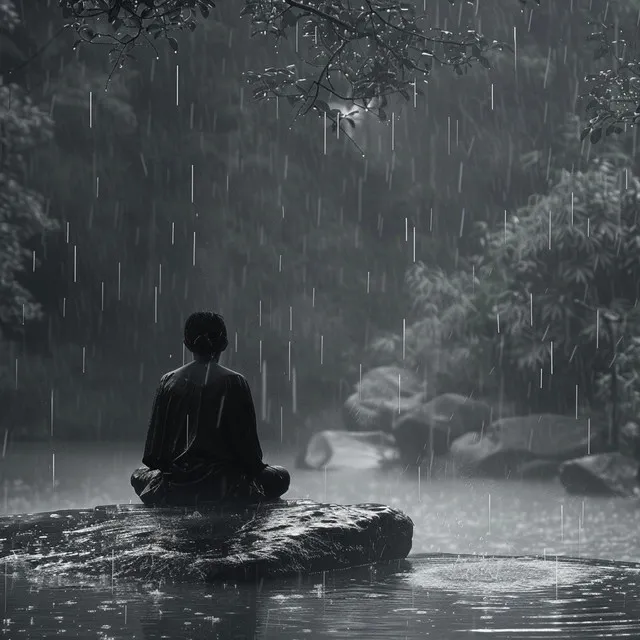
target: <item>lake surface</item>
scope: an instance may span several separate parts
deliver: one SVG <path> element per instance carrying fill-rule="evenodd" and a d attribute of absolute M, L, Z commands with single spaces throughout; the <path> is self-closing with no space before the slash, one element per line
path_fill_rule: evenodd
<path fill-rule="evenodd" d="M 482 637 L 511 638 L 640 638 L 639 572 L 634 565 L 564 563 L 562 556 L 640 562 L 640 502 L 636 500 L 570 497 L 556 482 L 477 481 L 390 471 L 301 471 L 293 469 L 293 455 L 273 450 L 266 453 L 266 460 L 292 469 L 292 485 L 285 497 L 344 503 L 383 502 L 405 511 L 415 523 L 413 550 L 407 563 L 373 571 L 362 569 L 252 585 L 175 586 L 159 584 L 136 585 L 109 582 L 99 589 L 74 586 L 38 588 L 6 572 L 0 578 L 0 606 L 5 606 L 0 638 L 143 638 L 147 640 L 166 638 L 439 638 Z M 140 459 L 139 447 L 108 445 L 62 445 L 54 454 L 44 446 L 13 444 L 1 461 L 2 491 L 0 506 L 4 514 L 52 510 L 137 501 L 127 478 Z M 547 560 L 501 559 L 482 557 L 490 555 L 545 555 Z M 473 557 L 425 557 L 426 553 L 477 554 Z"/>
<path fill-rule="evenodd" d="M 163 638 L 191 640 L 249 638 L 292 640 L 306 638 L 404 639 L 433 638 L 439 640 L 486 637 L 515 639 L 554 638 L 640 638 L 640 606 L 637 595 L 640 584 L 640 566 L 628 567 L 609 564 L 579 564 L 553 559 L 458 557 L 415 557 L 407 562 L 377 570 L 359 569 L 251 585 L 172 586 L 168 585 L 106 585 L 100 589 L 71 587 L 38 589 L 22 581 L 6 577 L 4 597 L 5 613 L 0 635 L 9 638 L 60 638 L 116 640 L 132 639 L 159 640 Z"/>

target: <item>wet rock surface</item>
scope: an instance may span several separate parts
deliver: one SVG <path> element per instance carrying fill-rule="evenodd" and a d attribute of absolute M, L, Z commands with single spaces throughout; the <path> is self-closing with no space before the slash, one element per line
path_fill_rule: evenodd
<path fill-rule="evenodd" d="M 428 458 L 431 450 L 435 456 L 448 453 L 451 443 L 457 438 L 469 432 L 481 432 L 491 424 L 492 409 L 487 403 L 457 394 L 448 393 L 437 396 L 428 402 L 416 405 L 397 417 L 393 425 L 393 434 L 405 462 L 412 464 L 418 463 L 422 458 Z"/>
<path fill-rule="evenodd" d="M 398 463 L 400 458 L 393 436 L 383 432 L 352 432 L 332 430 L 326 430 L 315 434 L 309 442 L 298 458 L 298 466 L 307 469 L 367 469 L 386 468 Z"/>
<path fill-rule="evenodd" d="M 394 421 L 397 417 L 423 404 L 425 400 L 423 385 L 413 372 L 401 368 L 389 366 L 373 368 L 363 376 L 354 393 L 349 396 L 345 402 L 343 409 L 343 420 L 347 429 L 351 431 L 381 431 L 390 432 Z"/>
<path fill-rule="evenodd" d="M 580 495 L 630 497 L 640 495 L 637 476 L 638 470 L 638 462 L 617 452 L 582 457 L 563 463 L 560 467 L 559 477 L 562 484 L 569 493 Z"/>
<path fill-rule="evenodd" d="M 550 414 L 532 414 L 534 415 L 504 418 L 493 423 L 482 433 L 470 433 L 460 436 L 451 444 L 451 453 L 457 467 L 471 475 L 500 478 L 511 477 L 523 477 L 525 469 L 536 469 L 541 473 L 546 469 L 554 476 L 556 472 L 552 463 L 560 464 L 565 461 L 583 456 L 588 452 L 599 453 L 604 447 L 602 426 L 596 425 L 589 431 L 583 421 L 578 421 L 574 417 Z M 549 464 L 533 467 L 534 463 L 545 463 Z"/>
<path fill-rule="evenodd" d="M 164 579 L 183 582 L 208 582 L 218 580 L 241 581 L 323 571 L 405 558 L 411 550 L 413 527 L 411 519 L 400 511 L 380 504 L 341 505 L 282 500 L 253 506 L 201 506 L 197 508 L 152 508 L 141 505 L 111 505 L 81 510 L 66 510 L 53 513 L 22 514 L 0 518 L 0 560 L 32 576 L 61 580 L 68 579 L 89 581 L 96 578 L 121 578 Z"/>

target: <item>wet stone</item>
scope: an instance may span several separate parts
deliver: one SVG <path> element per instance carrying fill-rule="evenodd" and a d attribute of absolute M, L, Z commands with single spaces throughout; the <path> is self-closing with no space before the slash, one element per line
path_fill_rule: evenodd
<path fill-rule="evenodd" d="M 242 581 L 332 570 L 405 558 L 411 550 L 413 525 L 410 518 L 398 510 L 375 504 L 346 505 L 324 504 L 306 500 L 280 501 L 249 506 L 202 505 L 197 508 L 163 508 L 140 505 L 110 505 L 87 509 L 7 516 L 0 518 L 0 560 L 28 577 L 54 581 L 135 578 L 150 580 L 162 579 L 180 582 Z"/>

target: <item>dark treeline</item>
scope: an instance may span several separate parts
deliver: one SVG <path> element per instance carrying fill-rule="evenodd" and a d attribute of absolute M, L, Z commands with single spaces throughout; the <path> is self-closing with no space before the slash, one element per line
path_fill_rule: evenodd
<path fill-rule="evenodd" d="M 637 139 L 633 130 L 595 146 L 578 140 L 581 81 L 594 64 L 586 18 L 606 3 L 552 1 L 533 13 L 523 13 L 509 0 L 452 8 L 440 1 L 440 20 L 459 26 L 472 21 L 495 37 L 517 43 L 516 54 L 497 54 L 490 70 L 481 69 L 461 77 L 437 68 L 425 88 L 426 96 L 390 108 L 386 124 L 364 115 L 349 140 L 324 131 L 321 119 L 295 121 L 284 103 L 253 104 L 241 72 L 294 57 L 294 42 L 275 52 L 267 39 L 252 39 L 235 3 L 224 4 L 191 34 L 183 34 L 178 55 L 165 47 L 139 49 L 136 62 L 113 74 L 102 46 L 73 47 L 54 1 L 16 4 L 17 24 L 0 32 L 0 125 L 3 133 L 1 227 L 4 232 L 0 284 L 2 427 L 22 435 L 99 438 L 142 437 L 153 391 L 162 372 L 182 363 L 181 326 L 186 315 L 198 308 L 216 309 L 226 317 L 232 339 L 224 363 L 247 374 L 268 433 L 295 441 L 305 415 L 342 401 L 363 369 L 390 361 L 422 370 L 436 389 L 505 397 L 525 411 L 571 411 L 577 384 L 585 391 L 579 402 L 600 407 L 611 354 L 604 331 L 592 350 L 594 317 L 561 299 L 571 288 L 588 305 L 615 308 L 625 317 L 625 335 L 634 334 L 633 286 L 603 294 L 613 276 L 634 282 L 636 267 L 614 264 L 606 256 L 594 267 L 589 255 L 616 250 L 617 245 L 592 247 L 584 229 L 563 235 L 561 216 L 579 201 L 580 220 L 621 220 L 597 185 L 632 188 Z M 532 239 L 547 232 L 530 222 L 547 207 L 553 213 L 554 258 Z M 632 260 L 635 201 L 628 202 L 626 243 Z M 532 295 L 535 331 L 523 332 Z M 548 377 L 550 349 L 554 349 L 556 377 Z M 616 9 L 631 16 L 635 3 L 630 0 Z M 575 352 L 579 334 L 589 342 Z M 543 193 L 547 205 L 531 197 Z"/>

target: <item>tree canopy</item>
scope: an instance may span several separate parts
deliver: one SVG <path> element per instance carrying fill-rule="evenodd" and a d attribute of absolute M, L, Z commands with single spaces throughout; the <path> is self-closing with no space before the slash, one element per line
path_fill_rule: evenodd
<path fill-rule="evenodd" d="M 295 38 L 296 60 L 290 64 L 245 73 L 256 99 L 286 99 L 300 116 L 313 111 L 329 120 L 334 127 L 355 126 L 354 120 L 330 103 L 337 99 L 374 111 L 384 121 L 389 97 L 398 95 L 408 101 L 422 93 L 421 88 L 435 65 L 451 67 L 460 76 L 477 64 L 489 69 L 493 52 L 508 49 L 516 54 L 515 46 L 483 36 L 477 28 L 452 30 L 438 26 L 436 12 L 425 1 L 423 13 L 418 11 L 415 4 L 399 0 L 367 0 L 353 5 L 349 0 L 328 0 L 319 3 L 306 0 L 245 0 L 240 13 L 250 18 L 254 34 L 274 37 L 276 45 L 290 36 Z M 163 40 L 177 53 L 179 46 L 177 32 L 196 30 L 199 18 L 208 18 L 216 3 L 211 0 L 58 0 L 68 25 L 78 34 L 77 43 L 98 43 L 110 45 L 110 54 L 115 70 L 133 58 L 133 50 L 140 45 L 148 45 L 157 50 L 154 41 Z M 592 143 L 597 143 L 603 134 L 619 133 L 640 122 L 640 61 L 631 29 L 623 26 L 607 2 L 603 15 L 590 21 L 594 30 L 589 38 L 595 44 L 594 59 L 603 62 L 602 68 L 585 79 L 588 84 L 587 120 L 582 130 L 582 139 L 590 135 Z M 515 0 L 524 10 L 534 10 L 541 0 Z M 448 0 L 450 5 L 475 5 L 474 0 Z"/>

